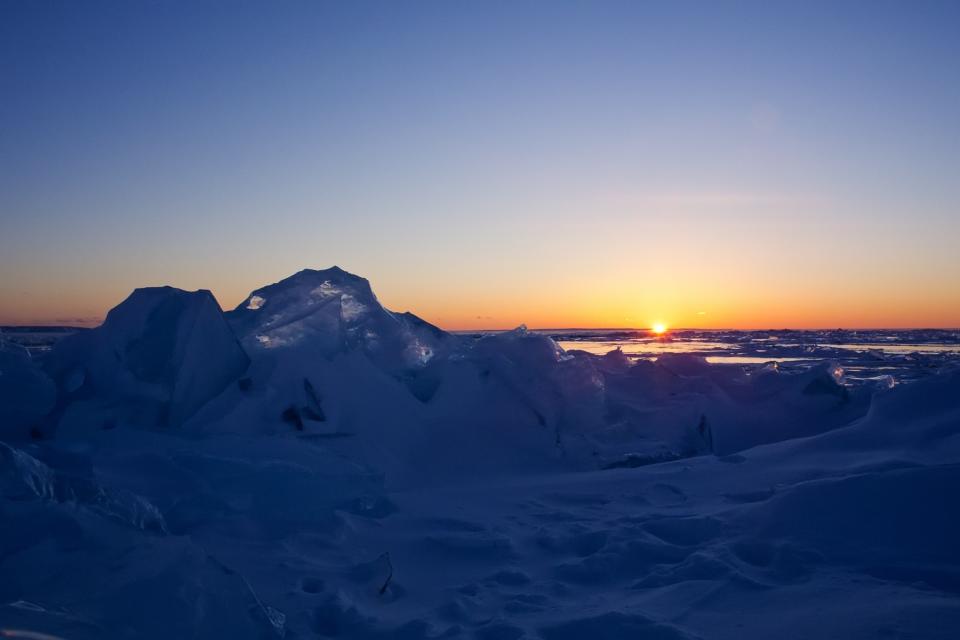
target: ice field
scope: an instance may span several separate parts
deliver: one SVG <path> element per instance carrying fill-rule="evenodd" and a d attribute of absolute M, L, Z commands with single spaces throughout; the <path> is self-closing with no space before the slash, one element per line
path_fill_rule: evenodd
<path fill-rule="evenodd" d="M 960 373 L 957 332 L 672 332 L 667 339 L 629 331 L 515 331 L 478 334 L 450 334 L 411 314 L 385 310 L 365 279 L 336 268 L 304 271 L 255 291 L 234 310 L 223 312 L 210 292 L 155 288 L 136 290 L 95 329 L 51 335 L 23 330 L 2 333 L 0 360 L 0 636 L 31 638 L 477 638 L 483 640 L 665 638 L 956 638 L 960 622 Z"/>

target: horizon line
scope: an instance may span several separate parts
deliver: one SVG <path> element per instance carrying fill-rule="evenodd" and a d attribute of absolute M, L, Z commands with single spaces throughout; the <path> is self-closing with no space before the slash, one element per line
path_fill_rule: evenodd
<path fill-rule="evenodd" d="M 794 331 L 960 331 L 960 326 L 867 327 L 821 326 L 819 327 L 772 327 L 750 328 L 721 327 L 713 328 L 683 327 L 669 328 L 665 334 L 694 331 L 703 332 L 758 332 L 769 331 L 773 332 Z M 523 326 L 530 332 L 564 332 L 587 331 L 620 332 L 651 332 L 651 327 L 575 327 L 530 327 L 522 324 L 507 328 L 446 329 L 438 327 L 452 334 L 499 333 L 513 331 Z M 0 324 L 0 329 L 63 329 L 86 330 L 96 328 L 103 324 L 102 319 L 97 325 L 78 325 L 58 323 L 18 323 Z"/>

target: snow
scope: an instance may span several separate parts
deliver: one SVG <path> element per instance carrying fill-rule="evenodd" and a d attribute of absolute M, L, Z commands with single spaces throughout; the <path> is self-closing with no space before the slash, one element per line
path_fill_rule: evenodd
<path fill-rule="evenodd" d="M 960 486 L 960 371 L 945 368 L 907 384 L 848 383 L 842 366 L 830 360 L 803 367 L 713 365 L 700 355 L 662 353 L 654 360 L 636 360 L 620 349 L 601 355 L 562 348 L 553 338 L 524 328 L 475 338 L 451 335 L 408 313 L 395 313 L 381 306 L 366 280 L 336 268 L 305 271 L 258 290 L 225 315 L 208 293 L 161 288 L 137 290 L 97 329 L 68 337 L 37 359 L 7 343 L 0 344 L 0 524 L 0 628 L 64 638 L 635 638 L 955 637 L 960 625 L 960 516 L 952 501 Z"/>

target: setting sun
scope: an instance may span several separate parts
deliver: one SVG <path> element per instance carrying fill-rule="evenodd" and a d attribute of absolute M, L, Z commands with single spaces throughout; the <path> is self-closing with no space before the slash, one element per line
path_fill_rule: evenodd
<path fill-rule="evenodd" d="M 660 335 L 665 334 L 668 328 L 665 323 L 658 322 L 651 325 L 651 332 L 655 334 Z"/>

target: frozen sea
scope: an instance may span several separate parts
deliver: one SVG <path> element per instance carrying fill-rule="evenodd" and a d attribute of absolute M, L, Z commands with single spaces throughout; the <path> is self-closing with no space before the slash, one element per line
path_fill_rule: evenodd
<path fill-rule="evenodd" d="M 702 356 L 712 364 L 726 364 L 749 368 L 773 362 L 783 370 L 800 370 L 826 360 L 834 361 L 844 369 L 846 384 L 854 385 L 888 376 L 895 383 L 911 382 L 934 373 L 942 367 L 960 361 L 960 330 L 930 329 L 888 330 L 714 330 L 684 329 L 672 330 L 662 337 L 643 329 L 544 329 L 532 332 L 552 337 L 565 351 L 578 350 L 601 356 L 619 348 L 629 358 L 637 360 L 653 360 L 664 354 L 687 353 Z M 495 332 L 464 332 L 478 336 Z"/>
<path fill-rule="evenodd" d="M 209 292 L 157 287 L 135 290 L 97 329 L 12 328 L 0 334 L 0 637 L 64 640 L 150 639 L 546 640 L 896 638 L 955 639 L 960 628 L 960 515 L 954 503 L 960 485 L 960 337 L 956 331 L 672 331 L 662 338 L 637 330 L 518 330 L 452 335 L 412 315 L 382 308 L 367 280 L 334 268 L 299 272 L 280 282 L 256 289 L 237 308 L 224 312 Z"/>
<path fill-rule="evenodd" d="M 833 361 L 843 368 L 845 384 L 853 386 L 868 382 L 908 383 L 930 375 L 944 367 L 960 363 L 960 329 L 775 330 L 720 330 L 682 329 L 670 330 L 666 335 L 658 336 L 645 329 L 539 329 L 530 332 L 551 337 L 566 351 L 583 351 L 598 356 L 618 349 L 633 360 L 653 360 L 664 354 L 692 354 L 702 356 L 711 364 L 732 365 L 747 369 L 773 362 L 780 370 L 791 371 L 805 369 L 825 360 Z M 87 329 L 62 326 L 0 327 L 0 333 L 9 341 L 22 345 L 35 355 L 40 357 L 63 337 Z M 499 333 L 495 331 L 465 331 L 452 333 L 477 337 Z"/>

